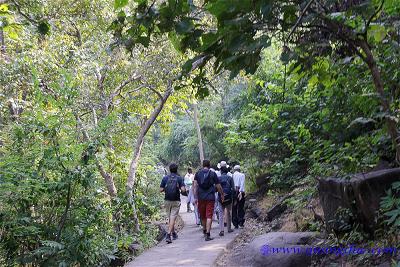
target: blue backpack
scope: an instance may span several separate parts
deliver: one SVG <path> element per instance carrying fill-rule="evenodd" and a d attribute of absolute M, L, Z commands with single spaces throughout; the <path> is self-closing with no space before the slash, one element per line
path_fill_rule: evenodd
<path fill-rule="evenodd" d="M 211 170 L 208 171 L 208 172 L 204 174 L 204 172 L 200 172 L 199 175 L 199 182 L 198 180 L 199 187 L 203 189 L 203 190 L 207 190 L 211 188 L 213 185 L 212 179 L 210 177 Z M 201 175 L 202 174 L 204 175 Z"/>
<path fill-rule="evenodd" d="M 221 186 L 223 190 L 225 201 L 232 199 L 232 195 L 233 195 L 232 189 L 230 183 L 228 182 L 230 178 L 227 174 L 224 174 L 219 177 L 219 178 Z"/>

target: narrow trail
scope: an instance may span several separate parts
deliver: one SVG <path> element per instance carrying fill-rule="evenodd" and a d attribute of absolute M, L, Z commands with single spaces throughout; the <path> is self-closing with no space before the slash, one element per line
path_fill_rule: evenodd
<path fill-rule="evenodd" d="M 240 229 L 236 229 L 233 233 L 228 234 L 225 227 L 225 237 L 219 237 L 219 227 L 218 222 L 214 221 L 211 232 L 211 236 L 214 237 L 214 240 L 206 242 L 203 237 L 202 228 L 201 228 L 195 224 L 194 213 L 186 213 L 186 198 L 182 198 L 182 203 L 180 211 L 180 214 L 184 222 L 184 228 L 178 233 L 179 238 L 172 243 L 167 245 L 165 241 L 160 242 L 158 245 L 146 251 L 140 255 L 133 261 L 126 264 L 125 267 L 160 266 L 164 267 L 183 266 L 214 266 L 214 263 L 218 256 L 225 250 L 227 245 L 239 234 Z"/>

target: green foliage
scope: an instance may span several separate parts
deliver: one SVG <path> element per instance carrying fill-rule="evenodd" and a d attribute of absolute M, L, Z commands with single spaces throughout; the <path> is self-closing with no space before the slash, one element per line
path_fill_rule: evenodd
<path fill-rule="evenodd" d="M 4 42 L 0 60 L 0 265 L 67 266 L 106 266 L 115 258 L 123 261 L 131 257 L 130 246 L 139 242 L 145 248 L 153 245 L 157 230 L 151 223 L 158 220 L 162 197 L 158 190 L 164 164 L 175 161 L 182 167 L 199 165 L 197 136 L 188 105 L 198 98 L 200 123 L 206 155 L 214 164 L 222 159 L 240 163 L 248 178 L 248 188 L 254 189 L 256 175 L 268 173 L 271 188 L 292 189 L 296 186 L 304 186 L 304 190 L 286 201 L 291 207 L 300 208 L 315 194 L 315 176 L 345 176 L 350 173 L 369 170 L 381 160 L 392 162 L 394 158 L 392 138 L 386 134 L 385 121 L 398 122 L 399 98 L 400 58 L 398 24 L 399 5 L 397 0 L 375 1 L 252 1 L 248 0 L 172 1 L 123 0 L 105 1 L 78 0 L 71 3 L 44 0 L 40 1 L 14 1 L 0 4 L 0 27 Z M 125 194 L 127 176 L 136 138 L 168 85 L 175 89 L 146 138 L 135 181 L 134 198 L 140 224 L 140 233 L 133 233 L 133 209 Z M 394 229 L 399 225 L 398 183 L 381 202 L 387 222 Z M 370 71 L 376 64 L 384 88 L 376 88 L 377 81 Z M 347 242 L 362 240 L 356 228 L 345 237 Z M 117 191 L 115 196 L 108 191 L 110 178 Z M 338 214 L 339 221 L 349 214 Z M 120 48 L 123 44 L 130 52 Z"/>
<path fill-rule="evenodd" d="M 0 6 L 0 26 L 4 34 L 5 51 L 1 51 L 0 64 L 0 266 L 25 265 L 36 266 L 107 266 L 114 260 L 123 263 L 132 257 L 131 245 L 139 243 L 144 250 L 154 244 L 158 229 L 151 224 L 158 219 L 163 196 L 159 193 L 159 183 L 163 173 L 159 169 L 160 162 L 154 154 L 155 139 L 150 130 L 144 145 L 135 183 L 134 193 L 140 226 L 140 233 L 134 233 L 132 205 L 128 203 L 125 190 L 132 150 L 143 121 L 153 110 L 160 99 L 155 92 L 162 94 L 168 81 L 176 77 L 181 56 L 175 54 L 169 46 L 158 46 L 146 51 L 139 49 L 129 55 L 125 49 L 112 49 L 112 36 L 107 32 L 115 6 L 109 1 L 94 1 L 80 0 L 66 5 L 64 1 L 20 1 Z M 177 99 L 185 99 L 187 90 L 183 89 L 171 95 L 155 124 L 161 130 L 175 117 L 172 111 L 185 106 Z M 117 196 L 111 196 L 104 177 L 112 177 Z M 122 9 L 124 1 L 120 1 L 118 9 Z"/>
<path fill-rule="evenodd" d="M 392 184 L 391 189 L 389 189 L 386 196 L 382 197 L 380 205 L 381 210 L 383 211 L 383 215 L 385 219 L 384 221 L 388 226 L 392 226 L 394 231 L 398 231 L 400 228 L 400 182 L 396 182 Z"/>
<path fill-rule="evenodd" d="M 109 204 L 104 199 L 99 181 L 95 175 L 95 167 L 91 161 L 82 161 L 82 153 L 89 148 L 85 145 L 73 142 L 75 136 L 71 134 L 71 114 L 64 113 L 64 117 L 55 117 L 51 111 L 39 109 L 24 112 L 24 117 L 20 117 L 20 125 L 15 125 L 6 137 L 2 153 L 10 156 L 2 159 L 0 176 L 1 190 L 1 205 L 0 209 L 2 234 L 1 239 L 8 264 L 35 264 L 43 266 L 67 266 L 79 263 L 89 266 L 109 263 L 113 257 L 113 243 L 114 235 L 112 231 L 111 210 Z"/>
<path fill-rule="evenodd" d="M 377 163 L 379 159 L 388 159 L 393 158 L 390 141 L 382 128 L 382 120 L 378 101 L 370 96 L 374 90 L 369 80 L 354 80 L 347 77 L 359 76 L 366 71 L 361 62 L 354 62 L 350 65 L 336 62 L 332 60 L 322 59 L 312 66 L 313 72 L 305 73 L 291 65 L 292 71 L 285 76 L 284 65 L 276 60 L 277 49 L 266 49 L 262 66 L 248 84 L 248 90 L 240 94 L 236 99 L 242 99 L 241 111 L 226 127 L 227 133 L 224 141 L 229 156 L 249 167 L 256 163 L 251 169 L 256 169 L 256 174 L 267 172 L 271 174 L 272 186 L 282 187 L 286 188 L 310 175 L 314 177 L 334 175 L 343 175 L 369 169 Z M 286 90 L 281 89 L 285 82 Z"/>
<path fill-rule="evenodd" d="M 178 163 L 182 169 L 189 167 L 197 168 L 200 164 L 198 146 L 198 139 L 196 129 L 194 124 L 194 120 L 192 115 L 178 116 L 174 122 L 170 126 L 170 131 L 163 136 L 163 141 L 159 144 L 158 153 L 158 157 L 166 164 L 173 162 Z M 208 99 L 199 104 L 200 122 L 205 153 L 205 157 L 211 159 L 213 165 L 215 165 L 221 160 L 227 160 L 224 143 L 221 141 L 224 134 L 224 128 L 219 125 L 221 119 L 223 115 L 223 109 L 222 105 L 218 99 Z"/>

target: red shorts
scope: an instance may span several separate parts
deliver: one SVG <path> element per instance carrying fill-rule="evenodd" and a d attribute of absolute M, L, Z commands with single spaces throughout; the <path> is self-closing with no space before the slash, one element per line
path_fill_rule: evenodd
<path fill-rule="evenodd" d="M 215 200 L 198 200 L 198 209 L 200 214 L 200 218 L 203 219 L 212 219 L 214 211 Z"/>

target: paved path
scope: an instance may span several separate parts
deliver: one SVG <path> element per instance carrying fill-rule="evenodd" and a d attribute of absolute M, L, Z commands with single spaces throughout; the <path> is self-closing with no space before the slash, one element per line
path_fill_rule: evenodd
<path fill-rule="evenodd" d="M 239 233 L 239 230 L 235 229 L 233 233 L 227 233 L 227 229 L 225 227 L 225 236 L 221 237 L 218 235 L 219 231 L 219 225 L 214 220 L 211 232 L 211 236 L 215 238 L 214 240 L 206 242 L 204 240 L 202 230 L 199 226 L 195 225 L 194 214 L 186 212 L 186 199 L 182 199 L 180 214 L 185 224 L 184 228 L 178 233 L 179 238 L 169 245 L 164 241 L 140 255 L 133 261 L 125 265 L 125 267 L 134 267 L 157 266 L 164 267 L 187 266 L 213 266 L 215 261 L 219 254 L 225 250 L 227 244 L 231 242 Z"/>

